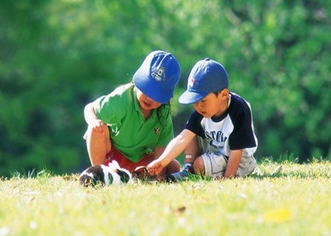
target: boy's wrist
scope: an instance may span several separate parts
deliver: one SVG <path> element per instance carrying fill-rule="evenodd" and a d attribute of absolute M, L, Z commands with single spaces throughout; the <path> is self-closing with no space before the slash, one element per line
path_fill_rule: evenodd
<path fill-rule="evenodd" d="M 167 165 L 165 160 L 163 159 L 164 160 L 160 160 L 160 162 L 163 168 L 164 167 Z"/>

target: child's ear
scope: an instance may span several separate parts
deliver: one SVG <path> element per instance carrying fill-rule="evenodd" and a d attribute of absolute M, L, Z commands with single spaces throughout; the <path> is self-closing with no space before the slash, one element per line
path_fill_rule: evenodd
<path fill-rule="evenodd" d="M 221 98 L 223 99 L 227 99 L 229 95 L 229 90 L 228 89 L 224 89 L 220 92 L 221 94 Z"/>

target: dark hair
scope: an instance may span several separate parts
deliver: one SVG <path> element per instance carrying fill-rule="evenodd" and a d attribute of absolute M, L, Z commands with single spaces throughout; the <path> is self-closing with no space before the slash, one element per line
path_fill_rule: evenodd
<path fill-rule="evenodd" d="M 216 96 L 219 96 L 217 95 L 225 89 L 227 88 L 225 88 L 219 91 L 213 92 Z"/>

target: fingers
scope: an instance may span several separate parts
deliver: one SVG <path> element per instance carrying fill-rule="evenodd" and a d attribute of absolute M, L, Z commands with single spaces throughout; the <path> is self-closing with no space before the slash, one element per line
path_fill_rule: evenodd
<path fill-rule="evenodd" d="M 160 163 L 155 163 L 153 162 L 151 163 L 146 167 L 149 174 L 153 176 L 157 175 L 162 171 L 163 167 Z"/>
<path fill-rule="evenodd" d="M 147 170 L 150 175 L 155 176 L 156 175 L 155 172 L 155 168 L 147 166 Z"/>
<path fill-rule="evenodd" d="M 153 163 L 155 162 L 151 162 L 146 168 L 149 174 L 153 176 L 157 175 L 158 173 L 156 170 L 155 166 L 157 166 Z"/>
<path fill-rule="evenodd" d="M 99 133 L 103 133 L 105 128 L 107 128 L 107 127 L 101 120 L 97 119 L 94 120 L 89 124 L 94 132 Z"/>

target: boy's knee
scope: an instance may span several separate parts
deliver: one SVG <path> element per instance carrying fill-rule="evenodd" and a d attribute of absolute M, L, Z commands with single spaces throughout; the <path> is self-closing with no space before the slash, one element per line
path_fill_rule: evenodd
<path fill-rule="evenodd" d="M 170 174 L 175 173 L 180 171 L 180 163 L 176 160 L 171 161 L 167 166 L 166 169 L 166 174 Z"/>
<path fill-rule="evenodd" d="M 203 174 L 205 170 L 204 166 L 204 162 L 202 156 L 198 156 L 200 157 L 196 158 L 193 164 L 193 168 L 195 173 L 198 174 Z"/>

